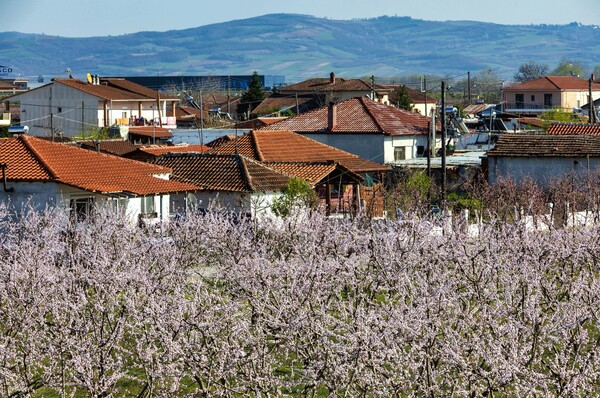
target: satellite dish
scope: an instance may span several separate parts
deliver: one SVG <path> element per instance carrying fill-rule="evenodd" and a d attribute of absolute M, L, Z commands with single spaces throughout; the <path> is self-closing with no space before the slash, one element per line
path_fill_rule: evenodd
<path fill-rule="evenodd" d="M 90 73 L 87 73 L 87 79 L 88 83 L 92 84 L 92 77 Z"/>

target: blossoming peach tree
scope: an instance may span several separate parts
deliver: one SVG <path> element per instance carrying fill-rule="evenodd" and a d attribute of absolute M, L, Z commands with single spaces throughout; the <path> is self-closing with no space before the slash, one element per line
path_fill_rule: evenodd
<path fill-rule="evenodd" d="M 518 224 L 489 223 L 476 238 L 462 233 L 433 234 L 429 220 L 332 220 L 317 212 L 298 220 L 259 225 L 213 212 L 193 214 L 155 230 L 143 230 L 119 216 L 100 209 L 85 222 L 76 222 L 58 211 L 28 212 L 15 217 L 0 207 L 0 395 L 16 397 L 65 396 L 119 397 L 228 396 L 590 396 L 600 393 L 600 335 L 597 322 L 600 314 L 599 229 L 551 229 L 542 233 L 529 231 Z"/>

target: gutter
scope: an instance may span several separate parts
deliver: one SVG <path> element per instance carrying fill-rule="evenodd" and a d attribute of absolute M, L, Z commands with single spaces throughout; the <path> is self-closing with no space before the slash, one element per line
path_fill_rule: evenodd
<path fill-rule="evenodd" d="M 5 192 L 14 192 L 14 187 L 12 187 L 8 188 L 7 185 L 6 170 L 7 164 L 5 163 L 0 163 L 0 169 L 2 169 L 2 175 L 3 187 Z"/>

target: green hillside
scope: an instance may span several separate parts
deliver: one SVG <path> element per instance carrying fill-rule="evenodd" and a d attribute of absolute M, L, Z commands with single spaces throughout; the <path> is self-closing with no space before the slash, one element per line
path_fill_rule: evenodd
<path fill-rule="evenodd" d="M 600 29 L 595 26 L 582 26 L 576 23 L 565 25 L 503 25 L 466 21 L 448 21 L 444 22 L 417 20 L 406 17 L 382 17 L 374 19 L 342 21 L 290 14 L 273 14 L 189 29 L 163 32 L 146 32 L 117 36 L 74 38 L 6 32 L 0 34 L 0 65 L 8 65 L 23 76 L 63 76 L 65 68 L 71 68 L 76 76 L 84 76 L 86 72 L 102 75 L 133 75 L 248 74 L 255 70 L 262 74 L 285 75 L 289 82 L 316 76 L 325 76 L 333 70 L 340 76 L 399 76 L 409 74 L 427 74 L 450 75 L 489 69 L 506 78 L 512 77 L 520 64 L 530 61 L 548 64 L 552 68 L 563 58 L 574 59 L 590 69 L 600 63 Z"/>

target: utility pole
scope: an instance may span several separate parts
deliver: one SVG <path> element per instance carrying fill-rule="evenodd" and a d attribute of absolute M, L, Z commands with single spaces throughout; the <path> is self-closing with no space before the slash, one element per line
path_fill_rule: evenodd
<path fill-rule="evenodd" d="M 421 92 L 425 93 L 424 94 L 424 98 L 425 102 L 424 108 L 425 116 L 428 117 L 427 108 L 427 93 L 426 76 L 422 76 L 421 85 Z"/>
<path fill-rule="evenodd" d="M 373 74 L 371 77 L 371 88 L 372 90 L 371 95 L 371 99 L 374 100 L 375 100 L 375 87 L 374 89 L 375 82 L 375 78 Z"/>
<path fill-rule="evenodd" d="M 227 81 L 227 111 L 228 115 L 231 115 L 230 106 L 231 97 L 230 90 L 230 77 L 228 74 Z"/>
<path fill-rule="evenodd" d="M 596 122 L 595 118 L 594 103 L 593 97 L 592 94 L 592 88 L 594 77 L 592 73 L 588 82 L 589 83 L 588 88 L 588 99 L 589 97 L 588 103 L 589 107 L 588 111 L 588 115 L 589 123 L 592 124 Z"/>
<path fill-rule="evenodd" d="M 162 129 L 162 123 L 161 110 L 160 97 L 160 93 L 157 89 L 157 105 L 158 111 L 159 125 Z"/>
<path fill-rule="evenodd" d="M 201 139 L 201 143 L 202 147 L 204 145 L 203 136 L 203 100 L 202 89 L 200 92 L 200 125 Z"/>
<path fill-rule="evenodd" d="M 446 84 L 444 80 L 441 83 L 441 108 L 442 140 L 441 164 L 442 170 L 441 193 L 442 208 L 445 208 L 446 204 L 447 183 L 446 162 L 446 109 L 445 98 Z"/>
<path fill-rule="evenodd" d="M 471 102 L 471 84 L 470 71 L 468 71 L 467 74 L 467 89 L 468 103 L 470 106 Z"/>
<path fill-rule="evenodd" d="M 85 113 L 84 106 L 84 102 L 83 100 L 81 106 L 82 110 L 81 112 L 81 116 L 82 134 L 84 140 L 85 138 L 85 128 L 84 117 Z"/>

